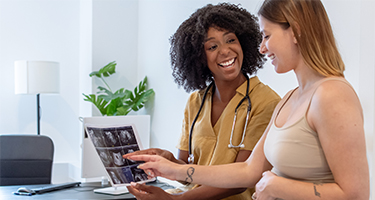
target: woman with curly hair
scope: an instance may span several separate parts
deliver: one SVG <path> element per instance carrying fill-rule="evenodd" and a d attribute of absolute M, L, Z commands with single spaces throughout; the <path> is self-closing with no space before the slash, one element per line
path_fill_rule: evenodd
<path fill-rule="evenodd" d="M 170 40 L 171 46 L 170 52 L 173 74 L 176 83 L 184 88 L 187 92 L 194 91 L 190 96 L 186 106 L 181 137 L 178 147 L 178 158 L 176 159 L 171 152 L 159 149 L 149 149 L 126 155 L 124 157 L 136 154 L 153 154 L 160 155 L 175 163 L 186 164 L 191 163 L 201 165 L 217 165 L 244 161 L 248 158 L 257 142 L 263 133 L 280 98 L 273 90 L 259 81 L 255 75 L 258 69 L 262 68 L 265 59 L 258 49 L 262 39 L 257 22 L 257 18 L 244 9 L 236 5 L 225 3 L 215 5 L 208 5 L 199 9 L 183 22 Z M 156 187 L 141 185 L 137 185 L 133 187 L 129 187 L 129 191 L 139 199 L 241 199 L 245 200 L 251 199 L 251 190 L 246 188 L 230 189 L 224 189 L 205 186 L 192 185 L 188 191 L 173 195 L 167 193 Z"/>

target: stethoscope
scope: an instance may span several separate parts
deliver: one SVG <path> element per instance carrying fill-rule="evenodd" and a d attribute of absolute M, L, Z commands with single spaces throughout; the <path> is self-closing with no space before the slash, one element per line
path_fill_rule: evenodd
<path fill-rule="evenodd" d="M 246 131 L 249 115 L 249 114 L 251 110 L 251 102 L 248 94 L 250 82 L 248 76 L 244 74 L 247 80 L 247 87 L 245 96 L 242 98 L 238 104 L 235 109 L 235 114 L 234 118 L 231 132 L 230 141 L 228 145 L 228 148 L 236 148 L 241 147 L 239 148 L 244 148 L 245 146 L 243 143 Z M 232 141 L 235 124 L 236 120 L 237 112 L 238 109 L 242 104 L 246 99 L 248 101 L 248 105 L 246 119 L 241 141 L 238 145 L 233 145 Z M 189 147 L 188 151 L 189 155 L 188 160 L 189 164 L 195 163 L 194 162 L 194 156 L 191 148 L 193 129 L 197 119 L 198 118 L 204 104 L 205 100 L 206 97 L 209 90 L 212 87 L 213 83 L 213 81 L 206 89 L 202 99 L 202 102 L 198 111 L 193 121 L 190 129 L 189 138 Z"/>

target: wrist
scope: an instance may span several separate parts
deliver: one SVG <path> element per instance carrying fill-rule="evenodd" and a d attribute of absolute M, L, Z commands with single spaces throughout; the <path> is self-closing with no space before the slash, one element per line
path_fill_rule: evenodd
<path fill-rule="evenodd" d="M 180 181 L 187 181 L 185 180 L 186 178 L 186 173 L 183 172 L 186 172 L 189 166 L 190 165 L 182 164 L 178 164 L 177 163 L 176 168 L 174 172 L 175 180 Z"/>
<path fill-rule="evenodd" d="M 276 198 L 278 195 L 277 186 L 284 183 L 279 182 L 282 181 L 282 177 L 276 176 L 276 175 L 272 177 L 269 182 L 268 189 L 270 193 L 271 196 Z"/>

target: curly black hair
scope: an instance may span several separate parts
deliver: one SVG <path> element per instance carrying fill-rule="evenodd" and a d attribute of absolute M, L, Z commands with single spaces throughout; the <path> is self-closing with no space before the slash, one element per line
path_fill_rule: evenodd
<path fill-rule="evenodd" d="M 245 9 L 233 4 L 225 3 L 221 3 L 216 5 L 209 4 L 199 9 L 180 25 L 176 32 L 171 36 L 170 41 L 171 46 L 170 50 L 171 62 L 173 72 L 172 74 L 177 84 L 182 87 L 188 92 L 195 90 L 207 88 L 205 87 L 214 80 L 211 72 L 208 67 L 204 47 L 204 41 L 209 28 L 213 27 L 229 31 L 235 33 L 241 45 L 244 55 L 243 64 L 241 69 L 244 74 L 255 74 L 258 69 L 262 68 L 265 61 L 264 55 L 260 54 L 258 49 L 262 39 L 259 29 L 258 21 L 257 17 L 251 14 Z"/>

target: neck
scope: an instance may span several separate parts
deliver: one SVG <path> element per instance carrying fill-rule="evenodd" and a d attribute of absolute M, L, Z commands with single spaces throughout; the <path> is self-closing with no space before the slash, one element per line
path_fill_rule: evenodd
<path fill-rule="evenodd" d="M 215 79 L 215 85 L 214 98 L 221 102 L 228 103 L 233 97 L 236 93 L 236 89 L 241 85 L 247 80 L 245 76 L 241 73 L 242 74 L 232 81 L 216 81 Z"/>
<path fill-rule="evenodd" d="M 304 65 L 300 67 L 295 69 L 294 71 L 296 75 L 298 82 L 299 89 L 299 93 L 302 93 L 310 88 L 313 84 L 322 79 L 325 78 L 325 77 L 320 74 L 306 65 Z"/>

